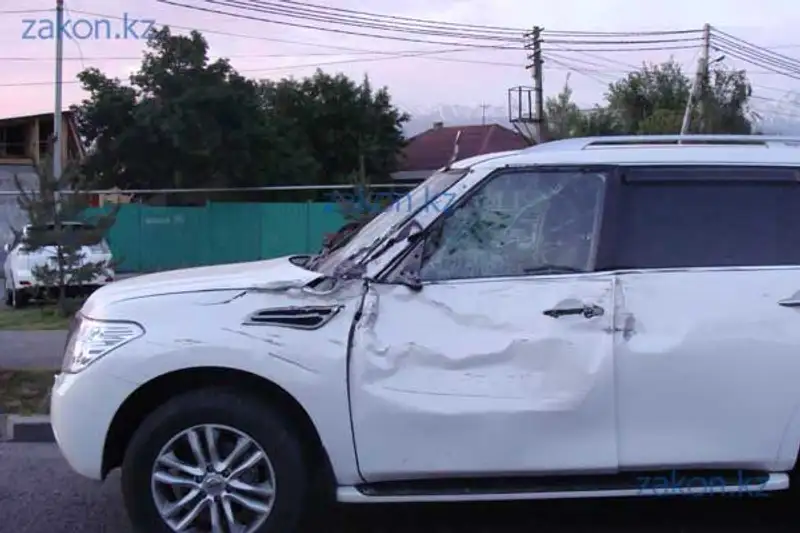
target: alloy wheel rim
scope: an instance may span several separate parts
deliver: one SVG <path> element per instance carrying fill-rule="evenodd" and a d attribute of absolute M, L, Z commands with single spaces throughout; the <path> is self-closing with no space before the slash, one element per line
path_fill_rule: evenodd
<path fill-rule="evenodd" d="M 214 424 L 203 424 L 184 430 L 171 439 L 158 454 L 151 475 L 151 491 L 157 511 L 166 524 L 175 532 L 196 533 L 250 533 L 258 529 L 268 518 L 274 506 L 276 490 L 274 469 L 266 452 L 252 437 L 232 427 Z"/>

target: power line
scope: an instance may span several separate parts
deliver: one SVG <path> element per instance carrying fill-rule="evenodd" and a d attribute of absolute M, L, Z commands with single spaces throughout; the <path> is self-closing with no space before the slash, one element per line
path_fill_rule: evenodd
<path fill-rule="evenodd" d="M 385 51 L 364 49 L 360 51 L 346 52 L 285 53 L 275 54 L 226 55 L 218 56 L 227 59 L 258 59 L 304 57 L 330 57 L 364 55 L 385 55 L 390 56 L 398 54 L 408 54 L 425 52 L 438 53 L 454 53 L 454 49 L 428 50 L 401 50 Z M 94 56 L 76 57 L 69 56 L 62 58 L 66 61 L 78 61 L 82 60 L 101 61 L 129 61 L 142 60 L 143 56 Z M 51 62 L 56 60 L 52 57 L 16 56 L 0 57 L 0 61 L 19 62 Z M 465 59 L 453 61 L 479 64 L 488 63 L 495 63 L 490 61 L 474 61 Z M 471 49 L 456 49 L 460 51 L 474 51 Z M 519 67 L 518 63 L 514 65 Z"/>
<path fill-rule="evenodd" d="M 729 51 L 752 58 L 753 62 L 766 64 L 775 68 L 782 69 L 794 72 L 800 72 L 800 63 L 788 61 L 778 58 L 765 49 L 760 50 L 758 49 L 744 47 L 724 38 L 716 37 L 713 42 L 720 51 Z"/>
<path fill-rule="evenodd" d="M 374 54 L 382 54 L 389 55 L 422 52 L 430 51 L 425 49 L 413 50 L 377 50 L 323 43 L 266 37 L 202 28 L 198 28 L 166 23 L 162 25 L 174 29 L 188 31 L 197 31 L 203 34 L 217 35 L 236 38 L 320 48 L 345 52 L 339 54 L 330 52 L 320 53 L 270 54 L 240 55 L 221 56 L 229 58 L 249 59 L 309 56 L 328 56 Z M 141 60 L 142 56 L 96 56 L 82 58 L 87 60 L 105 61 L 109 60 L 120 61 L 130 61 Z M 53 57 L 15 56 L 0 57 L 0 61 L 53 61 Z M 125 18 L 108 14 L 78 10 L 72 9 L 70 13 L 115 20 L 123 20 Z M 473 61 L 451 59 L 455 62 L 471 63 Z M 79 60 L 81 58 L 65 57 L 64 60 Z M 477 61 L 476 64 L 483 64 L 488 63 L 483 61 Z M 499 49 L 492 47 L 486 50 L 492 51 Z M 472 47 L 463 51 L 472 51 Z M 450 58 L 439 58 L 443 60 L 450 60 Z M 519 48 L 508 48 L 513 51 Z"/>
<path fill-rule="evenodd" d="M 520 33 L 524 33 L 527 29 L 514 28 L 499 26 L 476 25 L 472 24 L 440 22 L 424 19 L 392 15 L 385 15 L 350 9 L 324 6 L 308 2 L 304 2 L 289 0 L 283 0 L 283 3 L 314 8 L 331 12 L 346 13 L 390 20 L 412 22 L 425 25 L 433 25 L 469 29 L 488 29 L 506 32 Z"/>
<path fill-rule="evenodd" d="M 765 69 L 773 73 L 800 80 L 800 61 L 784 54 L 779 53 L 719 30 L 712 28 L 712 46 L 718 51 L 733 58 Z"/>
<path fill-rule="evenodd" d="M 526 35 L 520 29 L 471 25 L 467 28 L 450 23 L 438 22 L 427 20 L 388 16 L 352 10 L 343 11 L 305 2 L 289 1 L 278 2 L 265 0 L 198 0 L 205 3 L 220 5 L 293 18 L 298 18 L 331 24 L 376 29 L 387 31 L 456 38 L 496 41 L 520 41 L 519 34 Z M 563 34 L 561 42 L 573 42 L 577 44 L 660 44 L 674 42 L 696 41 L 699 37 L 689 38 L 683 37 L 666 39 L 629 41 L 609 41 L 610 35 L 601 35 L 604 41 L 590 40 L 567 41 L 569 34 Z"/>
<path fill-rule="evenodd" d="M 470 25 L 469 29 L 451 24 L 431 21 L 413 22 L 389 20 L 384 16 L 363 12 L 358 16 L 347 14 L 317 5 L 310 9 L 308 3 L 288 2 L 278 2 L 263 0 L 195 0 L 204 3 L 235 10 L 234 12 L 183 3 L 173 0 L 157 0 L 162 3 L 210 13 L 298 28 L 370 38 L 422 42 L 430 44 L 471 46 L 477 48 L 491 48 L 514 49 L 514 46 L 434 41 L 430 37 L 439 37 L 498 43 L 522 43 L 524 36 L 498 35 L 500 31 L 516 33 L 520 29 Z M 582 35 L 578 32 L 564 32 L 556 42 L 589 45 L 615 45 L 638 46 L 637 50 L 648 50 L 641 45 L 656 44 L 675 44 L 698 41 L 698 37 L 689 38 L 685 37 L 668 39 L 609 40 L 609 34 L 600 32 L 586 32 L 591 36 L 603 38 L 577 40 L 569 38 Z M 399 33 L 407 36 L 364 32 L 364 28 L 382 32 Z M 255 16 L 254 13 L 265 14 L 286 19 L 282 20 Z M 615 32 L 619 34 L 647 35 L 653 32 Z M 678 35 L 687 35 L 701 30 L 677 30 Z M 409 33 L 429 37 L 424 39 L 408 37 Z M 323 25 L 298 22 L 298 20 L 314 21 Z M 657 32 L 663 34 L 676 34 L 676 32 Z"/>
<path fill-rule="evenodd" d="M 447 61 L 451 58 L 447 58 L 433 57 L 438 54 L 449 53 L 464 51 L 466 49 L 454 49 L 451 50 L 415 51 L 385 55 L 381 57 L 350 59 L 318 63 L 296 64 L 284 66 L 237 70 L 237 72 L 244 73 L 262 73 L 313 67 L 319 67 L 336 65 L 362 63 L 395 59 L 415 58 L 426 59 L 431 59 L 439 61 Z M 41 86 L 52 85 L 53 81 L 36 81 L 32 82 L 20 82 L 0 83 L 0 87 L 12 87 Z M 497 66 L 504 66 L 520 68 L 519 64 L 505 63 L 481 62 L 479 64 L 489 64 Z M 71 80 L 62 82 L 65 84 L 78 84 L 80 80 Z"/>
<path fill-rule="evenodd" d="M 600 83 L 608 86 L 609 80 L 603 78 L 597 73 L 585 68 L 577 66 L 577 67 L 566 62 L 552 57 L 552 54 L 548 54 L 544 56 L 545 62 L 550 62 L 554 64 L 562 66 L 571 72 L 575 72 Z"/>
<path fill-rule="evenodd" d="M 435 21 L 428 19 L 381 14 L 344 8 L 323 6 L 319 4 L 294 0 L 281 0 L 281 4 L 290 4 L 325 12 L 349 14 L 372 18 L 415 23 L 422 25 L 453 28 L 468 29 L 490 30 L 514 33 L 527 33 L 528 29 L 512 27 L 458 23 L 451 22 Z M 675 35 L 695 33 L 702 30 L 681 30 L 626 32 L 615 32 L 543 30 L 542 34 L 582 36 L 634 36 Z M 265 2 L 257 0 L 251 0 L 260 3 Z"/>
<path fill-rule="evenodd" d="M 466 28 L 431 21 L 411 22 L 363 12 L 363 15 L 355 15 L 333 11 L 329 8 L 321 7 L 297 7 L 298 2 L 280 2 L 260 0 L 196 0 L 209 4 L 213 4 L 287 17 L 331 24 L 433 36 L 497 41 L 521 41 L 524 35 L 524 30 L 516 29 L 490 29 L 477 26 Z"/>
<path fill-rule="evenodd" d="M 598 53 L 638 52 L 647 51 L 658 51 L 681 50 L 692 50 L 697 48 L 697 45 L 678 45 L 674 46 L 663 46 L 641 47 L 636 47 L 592 48 L 559 48 L 559 51 L 564 52 L 586 53 L 591 52 Z"/>
<path fill-rule="evenodd" d="M 765 69 L 772 74 L 777 74 L 797 80 L 800 80 L 800 74 L 795 71 L 788 71 L 776 68 L 757 59 L 745 54 L 741 54 L 735 51 L 722 47 L 714 46 L 715 50 L 723 53 L 726 55 L 749 64 L 758 66 Z"/>
<path fill-rule="evenodd" d="M 252 35 L 209 29 L 192 27 L 173 24 L 162 24 L 172 29 L 187 31 L 196 31 L 202 34 L 217 35 L 221 36 L 268 42 L 320 48 L 331 50 L 337 50 L 360 53 L 369 52 L 363 48 L 358 48 L 338 45 L 327 43 L 318 43 L 312 42 Z M 72 9 L 72 13 L 114 20 L 124 20 L 123 17 L 100 13 Z M 388 53 L 395 53 L 390 51 Z"/>
<path fill-rule="evenodd" d="M 578 67 L 573 66 L 569 66 L 569 68 L 574 69 L 576 68 L 599 74 L 608 73 L 607 71 L 600 70 L 596 67 L 606 68 L 606 66 L 601 65 L 598 63 L 588 61 L 577 58 L 566 57 L 566 56 L 556 53 L 548 52 L 545 57 L 556 64 L 564 66 L 569 62 L 575 63 L 576 62 L 580 64 Z"/>
<path fill-rule="evenodd" d="M 677 43 L 697 43 L 702 41 L 702 38 L 676 38 L 656 39 L 634 40 L 609 40 L 605 39 L 581 40 L 546 39 L 545 42 L 549 44 L 578 45 L 601 45 L 605 46 L 612 45 L 644 45 L 667 44 L 673 45 Z"/>
<path fill-rule="evenodd" d="M 663 30 L 653 31 L 614 32 L 580 31 L 571 31 L 548 30 L 544 29 L 542 34 L 547 35 L 593 37 L 627 37 L 650 36 L 688 35 L 701 33 L 702 29 Z"/>
<path fill-rule="evenodd" d="M 0 15 L 17 14 L 29 14 L 49 12 L 55 12 L 55 9 L 29 9 L 25 10 L 0 10 Z"/>
<path fill-rule="evenodd" d="M 795 58 L 780 53 L 774 52 L 767 48 L 755 44 L 730 34 L 714 28 L 713 31 L 717 36 L 719 38 L 735 41 L 746 47 L 767 52 L 772 55 L 783 60 L 787 61 L 796 65 L 800 65 L 800 61 Z"/>
<path fill-rule="evenodd" d="M 588 52 L 578 52 L 579 55 L 605 62 L 612 65 L 617 65 L 625 68 L 626 69 L 635 70 L 639 68 L 638 66 L 611 58 L 600 55 L 596 53 Z M 552 45 L 560 52 L 570 52 L 570 50 L 558 45 Z M 606 66 L 595 63 L 593 64 L 607 68 Z"/>
<path fill-rule="evenodd" d="M 482 49 L 488 48 L 516 50 L 522 48 L 517 46 L 494 45 L 486 44 L 431 40 L 382 34 L 367 33 L 356 31 L 334 28 L 330 28 L 295 22 L 274 20 L 241 13 L 232 13 L 215 9 L 184 4 L 171 0 L 156 0 L 160 3 L 180 7 L 192 10 L 233 17 L 238 19 L 255 21 L 298 28 L 329 32 L 343 35 L 409 42 L 450 46 L 467 46 L 471 48 Z"/>

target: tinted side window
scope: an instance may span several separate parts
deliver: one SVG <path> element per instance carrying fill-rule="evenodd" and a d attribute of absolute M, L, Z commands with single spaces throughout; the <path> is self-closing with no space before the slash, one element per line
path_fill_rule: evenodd
<path fill-rule="evenodd" d="M 658 268 L 751 266 L 797 264 L 800 259 L 794 229 L 800 221 L 799 184 L 788 179 L 770 179 L 768 175 L 759 180 L 735 179 L 740 169 L 727 169 L 730 179 L 726 180 L 716 171 L 705 177 L 697 171 L 686 169 L 687 175 L 673 181 L 653 179 L 627 181 L 622 187 L 617 234 L 615 266 L 622 268 Z M 776 173 L 787 172 L 777 168 Z"/>
<path fill-rule="evenodd" d="M 531 172 L 503 173 L 491 179 L 463 203 L 448 213 L 425 243 L 421 279 L 425 281 L 526 275 L 538 273 L 557 273 L 571 270 L 584 271 L 589 268 L 603 197 L 605 178 L 603 174 L 572 171 Z M 557 271 L 542 269 L 548 265 L 562 268 Z"/>

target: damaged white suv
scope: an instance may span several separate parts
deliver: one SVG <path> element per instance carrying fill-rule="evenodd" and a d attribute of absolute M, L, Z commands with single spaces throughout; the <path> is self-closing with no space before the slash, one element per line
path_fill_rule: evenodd
<path fill-rule="evenodd" d="M 296 530 L 301 517 L 315 514 L 312 488 L 327 487 L 339 502 L 362 503 L 577 498 L 709 492 L 761 492 L 788 488 L 800 441 L 800 141 L 762 136 L 662 136 L 573 139 L 463 161 L 437 173 L 325 255 L 167 272 L 110 284 L 92 295 L 75 321 L 52 395 L 52 426 L 63 454 L 76 472 L 99 481 L 120 466 L 125 502 L 138 532 L 284 533 Z"/>

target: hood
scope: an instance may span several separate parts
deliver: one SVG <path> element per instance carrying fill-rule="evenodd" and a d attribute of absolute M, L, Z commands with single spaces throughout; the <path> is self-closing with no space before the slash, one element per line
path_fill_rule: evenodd
<path fill-rule="evenodd" d="M 244 290 L 249 289 L 280 290 L 303 286 L 322 275 L 306 270 L 291 263 L 288 256 L 270 260 L 214 266 L 191 268 L 138 276 L 109 284 L 92 294 L 91 300 L 102 300 L 106 302 L 170 294 L 218 290 Z"/>

